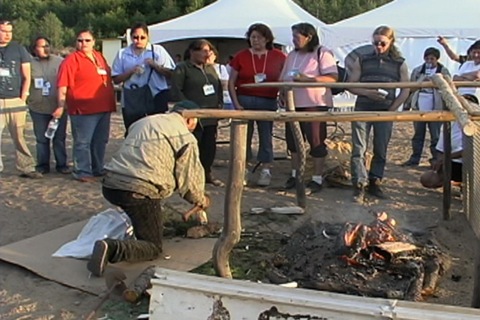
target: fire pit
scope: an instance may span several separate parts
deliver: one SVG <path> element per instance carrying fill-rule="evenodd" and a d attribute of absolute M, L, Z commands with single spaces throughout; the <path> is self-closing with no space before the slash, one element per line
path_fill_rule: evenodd
<path fill-rule="evenodd" d="M 439 282 L 440 278 L 449 267 L 451 260 L 429 232 L 411 232 L 397 228 L 396 222 L 385 213 L 375 214 L 375 218 L 370 224 L 352 223 L 341 224 L 307 223 L 293 234 L 286 245 L 272 258 L 272 266 L 268 273 L 269 280 L 274 283 L 297 281 L 299 287 L 364 296 L 420 301 L 426 296 L 432 295 Z"/>

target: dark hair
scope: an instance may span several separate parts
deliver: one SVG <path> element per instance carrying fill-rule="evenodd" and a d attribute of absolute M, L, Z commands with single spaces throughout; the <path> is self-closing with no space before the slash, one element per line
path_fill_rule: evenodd
<path fill-rule="evenodd" d="M 462 95 L 465 99 L 469 101 L 478 105 L 479 104 L 479 100 L 478 99 L 475 95 L 469 94 L 466 94 Z"/>
<path fill-rule="evenodd" d="M 389 40 L 390 38 L 391 42 L 389 48 L 389 52 L 392 57 L 396 59 L 401 58 L 402 56 L 399 50 L 396 48 L 395 43 L 395 34 L 394 30 L 390 27 L 386 26 L 379 26 L 374 30 L 373 35 L 373 36 L 377 35 L 382 36 L 386 36 Z"/>
<path fill-rule="evenodd" d="M 78 32 L 76 34 L 77 38 L 80 34 L 85 33 L 89 33 L 95 41 L 95 37 L 93 32 L 89 29 L 83 29 Z"/>
<path fill-rule="evenodd" d="M 1 19 L 0 21 L 0 25 L 11 25 L 13 26 L 12 22 L 9 20 L 5 20 Z"/>
<path fill-rule="evenodd" d="M 205 39 L 197 39 L 199 40 L 194 40 L 191 42 L 190 43 L 186 50 L 184 54 L 184 59 L 185 61 L 190 59 L 191 55 L 191 51 L 197 51 L 201 49 L 206 45 L 208 45 L 212 51 L 216 48 L 211 44 L 211 42 Z"/>
<path fill-rule="evenodd" d="M 302 22 L 304 23 L 299 23 L 292 26 L 291 28 L 292 32 L 297 32 L 302 35 L 306 37 L 311 37 L 311 39 L 307 44 L 307 51 L 309 52 L 313 52 L 320 42 L 319 41 L 319 37 L 317 32 L 314 26 L 309 23 L 306 23 Z"/>
<path fill-rule="evenodd" d="M 437 59 L 441 58 L 440 57 L 440 51 L 436 48 L 432 47 L 428 47 L 424 52 L 424 53 L 423 57 L 425 58 L 430 55 L 434 56 Z"/>
<path fill-rule="evenodd" d="M 146 23 L 142 22 L 137 22 L 131 26 L 130 30 L 130 34 L 131 34 L 138 29 L 142 29 L 146 35 L 149 35 L 149 31 L 148 26 Z"/>
<path fill-rule="evenodd" d="M 471 45 L 467 51 L 467 52 L 469 55 L 471 51 L 475 49 L 480 49 L 480 40 L 475 41 L 472 45 Z"/>
<path fill-rule="evenodd" d="M 249 47 L 251 47 L 250 38 L 251 34 L 255 31 L 259 33 L 264 37 L 265 37 L 267 41 L 266 45 L 266 49 L 269 50 L 273 49 L 273 44 L 274 38 L 273 34 L 271 30 L 267 25 L 260 23 L 255 23 L 250 26 L 245 34 Z"/>
<path fill-rule="evenodd" d="M 45 40 L 49 46 L 51 43 L 50 39 L 45 36 L 39 35 L 41 36 L 37 36 L 32 42 L 30 46 L 30 52 L 32 56 L 36 57 L 35 49 L 38 41 L 41 40 Z"/>

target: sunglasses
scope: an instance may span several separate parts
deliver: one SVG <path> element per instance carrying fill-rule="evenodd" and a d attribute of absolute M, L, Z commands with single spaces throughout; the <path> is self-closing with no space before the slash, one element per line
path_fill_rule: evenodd
<path fill-rule="evenodd" d="M 85 42 L 88 43 L 92 41 L 92 39 L 77 39 L 77 42 L 81 43 Z"/>
<path fill-rule="evenodd" d="M 388 43 L 384 41 L 374 41 L 371 43 L 375 46 L 378 46 L 385 47 L 389 44 Z"/>
<path fill-rule="evenodd" d="M 143 40 L 144 40 L 148 37 L 144 36 L 133 36 L 132 38 L 135 40 L 140 40 L 138 39 Z"/>

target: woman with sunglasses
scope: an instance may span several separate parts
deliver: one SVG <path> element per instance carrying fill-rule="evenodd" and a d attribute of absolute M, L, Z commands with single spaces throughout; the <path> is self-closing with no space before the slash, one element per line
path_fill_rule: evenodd
<path fill-rule="evenodd" d="M 380 187 L 380 183 L 383 178 L 387 155 L 387 148 L 392 134 L 393 122 L 352 122 L 352 143 L 353 147 L 351 161 L 351 171 L 354 190 L 353 201 L 359 203 L 364 203 L 365 191 L 376 198 L 387 199 Z M 394 44 L 395 40 L 394 30 L 387 26 L 380 26 L 375 29 L 372 38 L 374 53 L 359 55 L 350 66 L 349 82 L 409 82 L 408 69 L 404 59 Z M 356 95 L 355 111 L 397 111 L 409 96 L 409 89 L 402 89 L 397 97 L 395 89 L 380 89 L 349 89 L 349 91 Z M 365 155 L 369 138 L 369 134 L 373 127 L 373 157 L 368 174 L 365 162 Z"/>
<path fill-rule="evenodd" d="M 152 110 L 146 110 L 137 106 L 130 106 L 125 104 L 125 99 L 122 103 L 122 111 L 125 128 L 126 129 L 135 121 L 147 115 L 164 113 L 168 110 L 169 90 L 169 86 L 167 82 L 170 78 L 175 67 L 175 63 L 167 51 L 160 45 L 156 44 L 154 45 L 149 42 L 149 33 L 148 26 L 144 23 L 136 23 L 130 28 L 131 41 L 131 45 L 120 50 L 117 54 L 112 65 L 112 76 L 115 84 L 123 83 L 124 88 L 142 87 L 148 84 L 154 99 Z"/>
<path fill-rule="evenodd" d="M 70 118 L 73 140 L 73 158 L 74 162 L 73 175 L 76 180 L 83 182 L 94 182 L 95 178 L 104 175 L 104 159 L 106 147 L 109 138 L 111 113 L 115 111 L 116 107 L 110 67 L 102 54 L 94 49 L 95 41 L 92 31 L 85 30 L 78 32 L 76 51 L 67 57 L 60 66 L 57 82 L 58 92 L 58 107 L 51 116 L 60 119 L 65 109 Z"/>

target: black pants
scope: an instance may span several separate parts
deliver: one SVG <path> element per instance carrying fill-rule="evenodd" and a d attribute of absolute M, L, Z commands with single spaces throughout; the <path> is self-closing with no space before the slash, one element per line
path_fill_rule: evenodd
<path fill-rule="evenodd" d="M 158 258 L 162 251 L 163 223 L 162 200 L 158 199 L 151 199 L 132 192 L 113 189 L 103 187 L 103 194 L 106 200 L 113 204 L 122 208 L 131 219 L 136 240 L 118 240 L 106 239 L 112 254 L 108 262 L 116 262 L 125 261 L 132 262 L 152 260 Z"/>
<path fill-rule="evenodd" d="M 198 142 L 199 151 L 200 155 L 200 160 L 206 174 L 211 173 L 211 167 L 214 161 L 216 152 L 217 129 L 217 125 L 206 126 L 202 127 L 199 123 L 193 132 Z"/>
<path fill-rule="evenodd" d="M 122 108 L 122 113 L 124 124 L 126 131 L 125 136 L 127 135 L 128 129 L 132 123 L 148 115 L 150 115 L 166 113 L 168 110 L 169 90 L 164 90 L 156 94 L 154 98 L 154 106 L 153 110 L 143 110 L 139 113 L 128 111 L 130 112 L 126 113 L 124 108 Z"/>

